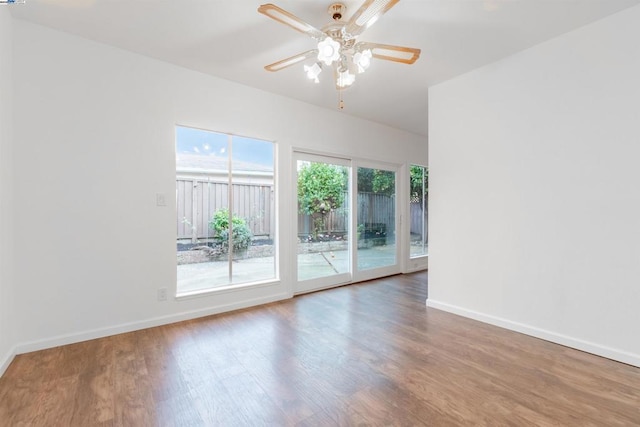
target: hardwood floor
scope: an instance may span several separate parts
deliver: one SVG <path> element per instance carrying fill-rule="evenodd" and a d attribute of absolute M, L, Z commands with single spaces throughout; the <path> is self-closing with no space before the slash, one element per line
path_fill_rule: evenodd
<path fill-rule="evenodd" d="M 427 274 L 418 272 L 325 291 L 259 307 L 17 356 L 0 381 L 0 426 L 256 426 L 406 425 L 621 426 L 640 425 L 640 369 L 425 307 Z"/>

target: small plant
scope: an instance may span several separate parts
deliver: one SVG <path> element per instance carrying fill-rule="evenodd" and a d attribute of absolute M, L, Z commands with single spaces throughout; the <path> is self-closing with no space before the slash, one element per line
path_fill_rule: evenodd
<path fill-rule="evenodd" d="M 229 248 L 229 210 L 225 208 L 220 210 L 215 213 L 213 219 L 209 222 L 209 226 L 214 232 L 214 237 L 224 253 L 227 253 Z M 246 222 L 243 218 L 233 215 L 232 224 L 233 251 L 237 253 L 243 252 L 250 246 L 253 236 Z"/>

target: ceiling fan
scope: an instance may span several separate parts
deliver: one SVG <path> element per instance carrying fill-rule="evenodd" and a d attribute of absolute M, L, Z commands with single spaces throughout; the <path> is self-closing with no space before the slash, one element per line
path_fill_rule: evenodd
<path fill-rule="evenodd" d="M 342 19 L 347 7 L 341 3 L 332 3 L 327 10 L 334 21 L 319 29 L 273 4 L 263 4 L 257 11 L 310 37 L 317 41 L 317 48 L 307 51 L 265 66 L 266 70 L 274 72 L 306 61 L 310 64 L 304 64 L 304 70 L 308 78 L 318 83 L 320 74 L 325 67 L 331 67 L 336 87 L 339 92 L 339 108 L 343 110 L 342 91 L 354 83 L 356 75 L 364 72 L 369 68 L 372 58 L 408 64 L 412 64 L 419 58 L 420 49 L 361 41 L 357 40 L 360 35 L 400 0 L 366 0 L 347 22 Z"/>

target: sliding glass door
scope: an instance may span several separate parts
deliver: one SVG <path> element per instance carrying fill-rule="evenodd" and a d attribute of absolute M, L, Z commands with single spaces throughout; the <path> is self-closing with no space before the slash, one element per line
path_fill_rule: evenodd
<path fill-rule="evenodd" d="M 295 154 L 296 184 L 296 204 L 297 220 L 296 231 L 296 266 L 297 284 L 295 292 L 300 293 L 347 283 L 352 280 L 351 269 L 351 252 L 349 244 L 350 228 L 350 180 L 351 170 L 349 160 L 299 153 Z"/>
<path fill-rule="evenodd" d="M 399 273 L 398 246 L 396 242 L 396 231 L 398 227 L 396 190 L 397 186 L 397 169 L 391 165 L 300 153 L 294 153 L 296 191 L 295 208 L 297 213 L 295 262 L 296 280 L 295 293 L 302 293 L 334 286 Z"/>

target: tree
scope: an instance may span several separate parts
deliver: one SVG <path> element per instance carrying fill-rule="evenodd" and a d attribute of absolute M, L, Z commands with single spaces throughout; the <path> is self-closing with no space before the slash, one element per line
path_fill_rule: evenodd
<path fill-rule="evenodd" d="M 313 219 L 314 229 L 314 238 L 321 231 L 325 230 L 325 221 L 327 213 L 342 206 L 347 185 L 347 177 L 345 168 L 339 166 L 322 163 L 317 163 L 313 162 L 302 165 L 298 172 L 298 193 L 299 211 L 304 214 L 311 215 Z"/>
<path fill-rule="evenodd" d="M 425 197 L 428 193 L 428 169 L 429 168 L 415 165 L 411 165 L 410 170 L 410 200 L 413 202 L 417 202 L 422 203 L 423 187 L 423 174 L 424 176 L 424 191 Z"/>
<path fill-rule="evenodd" d="M 358 192 L 363 193 L 373 193 L 391 196 L 395 194 L 395 172 L 386 170 L 363 168 L 358 168 Z"/>

